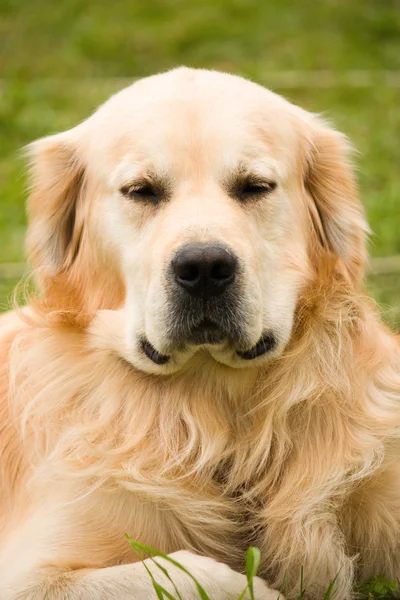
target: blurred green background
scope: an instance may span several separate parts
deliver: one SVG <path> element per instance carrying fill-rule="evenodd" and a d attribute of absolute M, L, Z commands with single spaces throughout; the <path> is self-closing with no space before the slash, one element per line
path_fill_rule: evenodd
<path fill-rule="evenodd" d="M 22 269 L 25 222 L 24 201 L 26 197 L 23 162 L 18 152 L 22 146 L 35 138 L 67 128 L 82 120 L 113 92 L 137 78 L 182 64 L 226 70 L 246 76 L 269 87 L 308 109 L 324 114 L 351 138 L 359 151 L 358 168 L 362 195 L 373 232 L 369 246 L 372 256 L 377 258 L 367 284 L 380 303 L 386 320 L 400 328 L 400 259 L 380 260 L 400 254 L 400 2 L 396 0 L 245 0 L 135 0 L 127 1 L 83 0 L 0 0 L 0 310 L 6 307 L 8 295 Z"/>

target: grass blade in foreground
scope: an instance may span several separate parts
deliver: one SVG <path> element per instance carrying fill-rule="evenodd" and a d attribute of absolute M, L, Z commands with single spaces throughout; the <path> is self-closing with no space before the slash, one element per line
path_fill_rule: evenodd
<path fill-rule="evenodd" d="M 338 575 L 338 573 L 330 583 L 327 591 L 324 597 L 324 600 L 330 600 Z"/>
<path fill-rule="evenodd" d="M 159 570 L 161 570 L 167 579 L 171 582 L 178 597 L 178 600 L 183 600 L 179 591 L 175 583 L 169 574 L 168 570 L 159 563 L 152 557 L 151 558 L 152 562 L 156 565 Z"/>
<path fill-rule="evenodd" d="M 167 590 L 156 581 L 151 571 L 146 564 L 144 560 L 141 556 L 138 551 L 134 549 L 135 552 L 141 561 L 151 580 L 154 589 L 157 595 L 158 600 L 164 600 L 164 596 L 166 596 L 168 600 L 177 600 Z M 174 583 L 170 577 L 166 569 L 165 570 L 166 575 L 173 585 L 176 591 L 177 591 L 176 587 Z M 182 600 L 180 595 L 178 591 L 179 600 Z M 157 563 L 154 564 L 161 568 Z"/>
<path fill-rule="evenodd" d="M 136 552 L 141 552 L 151 557 L 156 556 L 160 557 L 172 564 L 185 573 L 190 577 L 195 584 L 196 587 L 200 596 L 201 600 L 211 600 L 207 593 L 201 585 L 191 573 L 182 565 L 178 562 L 173 559 L 169 556 L 151 547 L 132 540 L 128 534 L 125 534 L 125 536 L 133 550 Z"/>
<path fill-rule="evenodd" d="M 253 547 L 249 547 L 246 554 L 246 574 L 250 596 L 251 600 L 255 600 L 254 593 L 253 584 L 253 580 L 257 573 L 259 567 L 260 561 L 260 552 L 258 548 Z M 246 587 L 240 596 L 242 597 L 246 591 Z"/>

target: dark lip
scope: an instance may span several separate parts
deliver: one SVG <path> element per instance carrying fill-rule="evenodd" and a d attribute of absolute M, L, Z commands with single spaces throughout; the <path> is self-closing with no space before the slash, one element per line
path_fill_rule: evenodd
<path fill-rule="evenodd" d="M 250 349 L 245 351 L 237 351 L 237 355 L 241 358 L 245 360 L 253 360 L 261 356 L 274 349 L 276 345 L 276 341 L 275 336 L 270 332 L 266 332 L 262 337 L 257 343 L 257 344 Z"/>
<path fill-rule="evenodd" d="M 140 342 L 141 348 L 145 355 L 153 362 L 158 365 L 163 365 L 169 362 L 170 358 L 168 355 L 164 355 L 158 352 L 147 339 L 143 338 Z"/>
<path fill-rule="evenodd" d="M 191 333 L 186 342 L 196 345 L 210 344 L 216 344 L 220 343 L 227 338 L 226 334 L 222 331 L 218 325 L 208 319 L 203 319 L 196 327 L 191 330 Z M 236 354 L 244 360 L 253 360 L 264 355 L 274 349 L 276 345 L 276 338 L 272 332 L 267 332 L 261 338 L 255 346 L 245 351 L 237 351 Z M 153 362 L 158 365 L 164 365 L 169 362 L 170 356 L 159 353 L 145 337 L 140 342 L 141 348 L 144 354 Z"/>

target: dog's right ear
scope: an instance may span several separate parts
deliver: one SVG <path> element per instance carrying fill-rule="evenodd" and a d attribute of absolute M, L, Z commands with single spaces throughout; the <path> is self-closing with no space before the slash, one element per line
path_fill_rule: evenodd
<path fill-rule="evenodd" d="M 79 208 L 83 198 L 85 183 L 85 167 L 69 132 L 43 138 L 31 144 L 26 150 L 30 161 L 31 191 L 27 204 L 28 220 L 27 249 L 28 257 L 35 268 L 40 268 L 42 275 L 51 277 L 70 268 L 78 254 L 84 219 L 79 219 Z"/>

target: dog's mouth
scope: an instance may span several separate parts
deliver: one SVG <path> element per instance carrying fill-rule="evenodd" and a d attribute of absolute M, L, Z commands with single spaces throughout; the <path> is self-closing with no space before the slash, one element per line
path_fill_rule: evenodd
<path fill-rule="evenodd" d="M 214 344 L 218 344 L 228 337 L 227 335 L 220 326 L 216 323 L 205 317 L 199 324 L 192 328 L 189 334 L 186 342 L 192 345 Z"/>
<path fill-rule="evenodd" d="M 203 319 L 200 323 L 191 329 L 190 333 L 185 341 L 186 344 L 195 345 L 216 345 L 228 340 L 228 336 L 218 324 L 208 319 Z M 236 350 L 236 355 L 243 360 L 250 361 L 260 357 L 274 349 L 276 345 L 276 339 L 273 332 L 269 331 L 264 333 L 257 343 L 252 347 L 246 350 Z M 142 351 L 152 362 L 158 365 L 166 365 L 170 360 L 171 356 L 167 354 L 163 354 L 156 350 L 146 337 L 140 341 Z"/>

